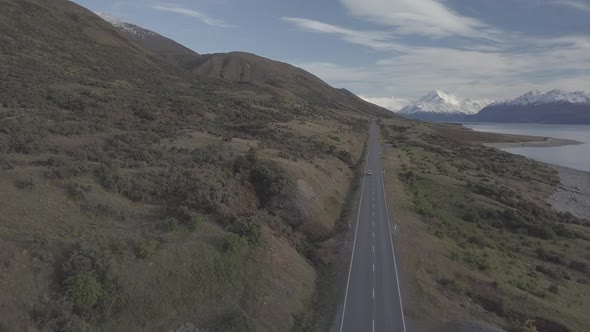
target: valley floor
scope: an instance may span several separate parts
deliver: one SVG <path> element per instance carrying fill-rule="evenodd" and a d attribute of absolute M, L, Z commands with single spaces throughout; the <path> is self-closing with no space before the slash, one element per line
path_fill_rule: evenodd
<path fill-rule="evenodd" d="M 582 213 L 587 210 L 590 173 L 550 166 L 526 158 L 484 146 L 485 142 L 503 142 L 534 141 L 536 138 L 474 132 L 452 125 L 422 123 L 397 119 L 383 120 L 382 135 L 385 145 L 382 160 L 394 232 L 394 240 L 401 267 L 401 280 L 406 287 L 402 293 L 408 331 L 525 331 L 554 332 L 587 331 L 590 327 L 590 321 L 583 311 L 590 298 L 588 249 L 590 242 L 590 225 Z M 560 213 L 555 209 L 574 213 Z"/>

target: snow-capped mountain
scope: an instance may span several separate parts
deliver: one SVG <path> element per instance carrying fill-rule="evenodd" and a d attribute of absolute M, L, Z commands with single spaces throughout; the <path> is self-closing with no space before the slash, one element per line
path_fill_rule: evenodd
<path fill-rule="evenodd" d="M 553 123 L 590 124 L 590 94 L 581 91 L 569 92 L 556 89 L 544 93 L 538 90 L 528 92 L 521 96 L 511 100 L 507 100 L 495 103 L 488 106 L 483 109 L 477 114 L 469 118 L 468 121 L 490 122 L 539 123 Z"/>
<path fill-rule="evenodd" d="M 568 92 L 556 89 L 544 93 L 538 90 L 535 90 L 528 92 L 521 96 L 514 99 L 500 102 L 497 104 L 510 105 L 533 105 L 538 104 L 561 103 L 584 104 L 590 104 L 590 95 L 582 91 Z"/>
<path fill-rule="evenodd" d="M 116 18 L 109 14 L 100 12 L 99 11 L 98 15 L 106 21 L 110 23 L 120 32 L 128 38 L 136 42 L 142 46 L 167 59 L 175 64 L 179 64 L 182 66 L 187 63 L 191 63 L 200 60 L 200 56 L 195 52 L 176 42 L 157 33 L 134 24 Z"/>
<path fill-rule="evenodd" d="M 475 100 L 468 98 L 463 98 L 448 94 L 440 90 L 433 90 L 417 101 L 408 105 L 400 110 L 399 114 L 409 118 L 433 121 L 462 121 L 468 115 L 474 114 L 493 102 L 490 100 Z"/>

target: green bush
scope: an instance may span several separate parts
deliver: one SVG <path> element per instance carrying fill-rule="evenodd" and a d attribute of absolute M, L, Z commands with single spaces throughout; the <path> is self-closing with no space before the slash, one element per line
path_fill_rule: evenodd
<path fill-rule="evenodd" d="M 135 250 L 136 256 L 141 259 L 146 259 L 152 257 L 157 251 L 159 244 L 157 241 L 153 240 L 140 240 L 136 245 Z"/>
<path fill-rule="evenodd" d="M 86 314 L 95 307 L 102 296 L 102 285 L 97 279 L 94 273 L 90 272 L 83 272 L 65 280 L 65 287 L 67 296 L 74 305 L 76 310 L 81 313 Z"/>
<path fill-rule="evenodd" d="M 181 206 L 178 210 L 178 212 L 179 218 L 182 223 L 188 227 L 188 229 L 194 231 L 197 227 L 199 224 L 203 222 L 203 218 L 197 213 L 192 210 L 186 206 Z"/>
<path fill-rule="evenodd" d="M 164 220 L 158 225 L 158 227 L 159 229 L 164 232 L 170 232 L 175 230 L 177 226 L 178 222 L 175 218 L 168 218 Z"/>
<path fill-rule="evenodd" d="M 234 254 L 240 252 L 247 244 L 247 240 L 240 236 L 236 234 L 229 234 L 224 240 L 223 247 L 223 251 L 228 254 Z"/>
<path fill-rule="evenodd" d="M 118 278 L 113 272 L 110 267 L 108 256 L 94 249 L 84 248 L 77 248 L 70 254 L 68 259 L 62 265 L 61 273 L 62 295 L 71 305 L 72 314 L 76 314 L 88 319 L 108 318 L 118 307 L 120 302 Z M 63 313 L 64 317 L 69 315 Z M 62 309 L 67 307 L 61 306 Z"/>
<path fill-rule="evenodd" d="M 539 258 L 545 261 L 554 262 L 552 263 L 563 265 L 567 265 L 567 262 L 564 255 L 561 253 L 557 252 L 553 250 L 545 250 L 544 248 L 540 247 L 536 249 L 536 253 Z"/>
<path fill-rule="evenodd" d="M 246 156 L 240 156 L 235 159 L 233 163 L 233 171 L 237 176 L 248 180 L 254 186 L 262 207 L 272 207 L 279 202 L 281 198 L 286 198 L 293 194 L 294 190 L 294 185 L 282 170 L 274 164 L 261 162 L 257 157 L 254 150 L 250 150 Z"/>
<path fill-rule="evenodd" d="M 260 243 L 262 236 L 262 229 L 261 225 L 253 221 L 248 221 L 250 222 L 247 222 L 242 225 L 241 234 L 244 238 L 246 238 L 249 243 L 253 245 L 257 245 Z"/>

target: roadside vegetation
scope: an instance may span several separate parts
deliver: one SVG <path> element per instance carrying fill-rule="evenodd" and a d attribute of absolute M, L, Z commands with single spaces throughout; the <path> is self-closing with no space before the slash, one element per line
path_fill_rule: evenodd
<path fill-rule="evenodd" d="M 434 330 L 468 321 L 484 321 L 510 331 L 586 331 L 590 324 L 586 309 L 590 304 L 590 275 L 588 251 L 590 247 L 590 222 L 567 214 L 553 211 L 545 201 L 559 184 L 558 172 L 537 162 L 478 144 L 483 141 L 510 141 L 518 138 L 499 135 L 476 133 L 455 125 L 431 124 L 394 119 L 384 121 L 382 128 L 383 139 L 392 147 L 386 149 L 385 164 L 393 204 L 399 212 L 401 231 L 397 236 L 410 287 L 408 314 L 411 320 L 427 322 Z"/>
<path fill-rule="evenodd" d="M 0 330 L 86 331 L 175 330 L 184 326 L 211 330 L 231 331 L 290 330 L 316 293 L 317 267 L 326 259 L 319 245 L 339 232 L 340 213 L 366 136 L 367 115 L 353 107 L 335 107 L 315 104 L 261 85 L 232 83 L 191 75 L 125 39 L 107 23 L 69 1 L 0 0 L 0 60 L 0 229 Z"/>

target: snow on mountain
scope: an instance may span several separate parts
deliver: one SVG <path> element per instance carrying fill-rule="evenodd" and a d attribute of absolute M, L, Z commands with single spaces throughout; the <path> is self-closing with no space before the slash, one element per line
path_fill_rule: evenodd
<path fill-rule="evenodd" d="M 158 34 L 152 31 L 143 28 L 134 24 L 127 22 L 121 20 L 107 13 L 102 12 L 98 12 L 97 15 L 99 15 L 101 18 L 110 23 L 115 27 L 119 29 L 123 30 L 130 34 L 140 38 L 146 39 L 152 37 L 158 36 Z"/>
<path fill-rule="evenodd" d="M 534 90 L 512 100 L 508 100 L 496 103 L 500 105 L 534 105 L 558 103 L 585 104 L 590 104 L 590 94 L 585 93 L 582 91 L 568 92 L 556 89 L 543 93 L 538 90 Z"/>
<path fill-rule="evenodd" d="M 468 98 L 463 98 L 448 94 L 440 90 L 433 90 L 425 96 L 403 108 L 399 113 L 405 115 L 420 113 L 454 114 L 460 115 L 463 114 L 474 114 L 478 112 L 483 108 L 492 103 L 492 100 L 475 100 Z"/>

